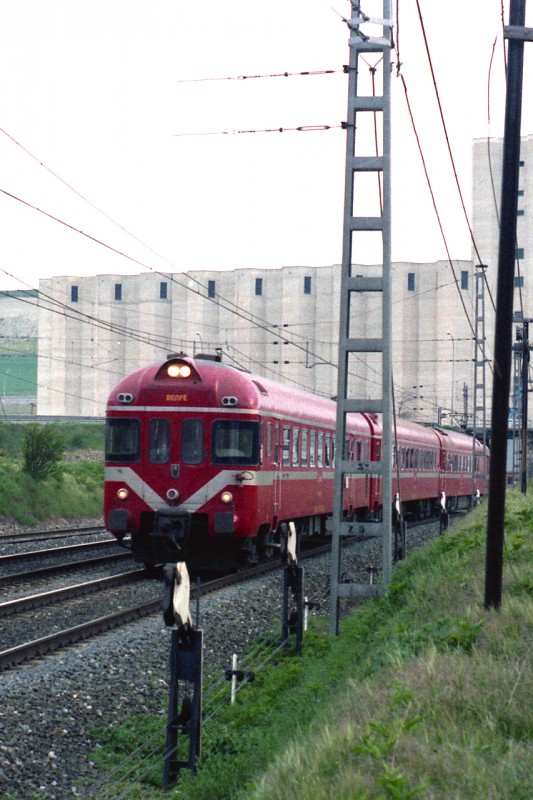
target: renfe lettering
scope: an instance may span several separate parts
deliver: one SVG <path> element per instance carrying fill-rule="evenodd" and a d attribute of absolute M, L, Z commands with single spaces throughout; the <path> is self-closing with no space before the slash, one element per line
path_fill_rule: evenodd
<path fill-rule="evenodd" d="M 167 394 L 165 399 L 169 402 L 185 402 L 188 400 L 188 396 L 185 394 Z"/>

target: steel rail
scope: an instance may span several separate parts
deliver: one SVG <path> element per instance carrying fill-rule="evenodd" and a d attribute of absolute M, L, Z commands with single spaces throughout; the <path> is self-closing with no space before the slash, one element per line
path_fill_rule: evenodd
<path fill-rule="evenodd" d="M 21 560 L 31 558 L 45 557 L 58 554 L 65 554 L 69 552 L 76 552 L 82 549 L 94 549 L 98 547 L 113 545 L 117 545 L 117 540 L 114 538 L 96 542 L 83 543 L 72 545 L 66 545 L 61 547 L 38 550 L 28 551 L 0 556 L 0 567 L 4 564 L 17 560 Z"/>
<path fill-rule="evenodd" d="M 60 529 L 53 529 L 48 531 L 42 530 L 31 532 L 26 531 L 6 533 L 4 534 L 0 533 L 0 545 L 20 542 L 33 541 L 45 541 L 51 539 L 65 538 L 78 536 L 95 534 L 107 532 L 104 526 L 93 526 L 82 528 Z"/>
<path fill-rule="evenodd" d="M 30 570 L 13 573 L 6 575 L 0 577 L 0 585 L 10 583 L 19 580 L 30 580 L 57 572 L 70 570 L 78 568 L 84 568 L 101 564 L 114 560 L 132 558 L 130 551 L 125 552 L 113 553 L 104 556 L 94 557 L 89 559 L 57 564 Z"/>
<path fill-rule="evenodd" d="M 125 609 L 47 636 L 8 649 L 0 653 L 0 671 L 18 666 L 23 663 L 100 634 L 138 619 L 162 612 L 162 595 L 156 599 Z M 235 585 L 283 568 L 283 564 L 276 560 L 195 586 L 201 597 L 227 587 Z M 330 546 L 316 548 L 301 555 L 300 560 L 306 560 L 329 552 Z M 190 600 L 194 602 L 196 596 Z"/>
<path fill-rule="evenodd" d="M 147 571 L 143 569 L 123 573 L 69 586 L 0 603 L 0 618 L 4 618 L 23 611 L 38 607 L 43 607 L 54 603 L 60 600 L 72 599 L 94 593 L 99 591 L 137 581 L 147 576 Z"/>

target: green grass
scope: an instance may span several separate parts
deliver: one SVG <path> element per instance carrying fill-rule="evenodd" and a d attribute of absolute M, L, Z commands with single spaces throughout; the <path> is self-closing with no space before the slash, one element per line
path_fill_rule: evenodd
<path fill-rule="evenodd" d="M 66 460 L 61 463 L 61 473 L 58 480 L 52 478 L 42 481 L 35 481 L 26 473 L 22 471 L 22 460 L 24 433 L 27 426 L 22 424 L 0 422 L 0 518 L 30 525 L 57 519 L 101 516 L 103 506 L 103 479 L 104 423 L 58 423 L 53 426 L 61 436 L 64 443 L 64 454 L 66 459 L 74 453 L 81 454 L 85 451 L 91 451 L 90 456 L 98 461 Z"/>
<path fill-rule="evenodd" d="M 4 457 L 0 457 L 0 519 L 13 520 L 21 524 L 32 525 L 57 519 L 101 516 L 103 506 L 103 486 L 104 472 L 103 463 L 79 462 L 63 462 L 61 466 L 61 475 L 59 480 L 51 479 L 36 481 L 22 470 L 22 465 Z"/>
<path fill-rule="evenodd" d="M 104 441 L 104 422 L 86 423 L 68 423 L 56 423 L 54 426 L 63 438 L 66 453 L 76 450 L 93 450 L 102 452 L 103 459 Z M 22 454 L 22 448 L 25 425 L 16 423 L 0 422 L 0 454 L 14 458 L 19 458 Z"/>
<path fill-rule="evenodd" d="M 479 509 L 448 534 L 413 554 L 395 569 L 394 580 L 386 597 L 364 604 L 342 622 L 339 638 L 328 637 L 320 620 L 306 635 L 302 657 L 285 654 L 239 694 L 236 706 L 227 706 L 204 727 L 203 760 L 196 777 L 185 771 L 177 788 L 163 793 L 157 786 L 162 774 L 164 725 L 160 714 L 130 720 L 125 728 L 100 732 L 103 748 L 94 756 L 108 766 L 133 767 L 136 783 L 127 796 L 134 798 L 179 798 L 185 800 L 377 800 L 421 798 L 428 800 L 525 800 L 531 796 L 531 691 L 528 641 L 533 611 L 530 526 L 533 510 L 531 498 L 510 493 L 507 513 L 505 591 L 500 612 L 483 610 L 485 509 Z M 157 755 L 148 757 L 147 729 L 160 738 Z M 120 781 L 98 797 L 111 797 L 127 785 Z M 131 753 L 144 744 L 144 757 L 130 759 Z"/>

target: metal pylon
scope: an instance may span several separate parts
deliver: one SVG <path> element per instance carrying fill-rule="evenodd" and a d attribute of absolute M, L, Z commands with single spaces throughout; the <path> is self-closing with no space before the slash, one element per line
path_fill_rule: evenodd
<path fill-rule="evenodd" d="M 486 341 L 485 330 L 485 299 L 486 265 L 479 265 L 475 274 L 475 332 L 473 411 L 473 464 L 472 468 L 473 472 L 472 496 L 475 492 L 476 478 L 482 477 L 484 486 L 487 478 L 485 460 L 481 460 L 483 472 L 481 475 L 477 470 L 477 464 L 475 454 L 475 445 L 476 439 L 480 433 L 480 439 L 485 449 L 487 444 L 486 400 L 486 356 L 485 345 Z"/>
<path fill-rule="evenodd" d="M 390 142 L 390 86 L 392 31 L 390 0 L 383 0 L 381 19 L 367 17 L 358 3 L 352 1 L 352 16 L 348 24 L 350 31 L 350 46 L 343 248 L 341 284 L 337 406 L 335 482 L 331 573 L 330 634 L 338 633 L 341 599 L 376 595 L 390 583 L 392 568 L 392 381 L 391 358 L 392 327 L 391 276 Z M 342 579 L 342 538 L 355 532 L 381 537 L 383 553 L 382 583 L 365 584 Z M 379 520 L 354 524 L 344 518 L 344 489 L 357 476 L 377 477 L 382 487 L 382 514 Z M 368 460 L 352 460 L 346 448 L 347 417 L 352 411 L 382 415 L 383 436 L 381 453 Z M 382 299 L 380 335 L 370 339 L 368 327 L 360 336 L 354 334 L 357 296 L 370 291 Z M 365 276 L 352 274 L 353 255 L 357 256 L 358 239 L 375 239 L 381 244 L 381 266 Z M 354 365 L 364 361 L 376 376 L 371 353 L 381 355 L 381 381 L 363 384 L 376 387 L 375 397 L 364 396 L 361 381 L 354 381 Z M 374 174 L 375 182 L 370 184 L 379 192 L 378 213 L 357 216 L 353 213 L 368 199 L 358 184 Z M 359 87 L 361 73 L 370 58 L 375 62 L 372 68 L 372 94 L 363 94 Z M 373 119 L 377 153 L 373 153 L 362 137 L 368 119 Z M 378 67 L 382 81 L 381 94 L 376 93 L 374 77 Z M 383 140 L 379 146 L 379 132 Z"/>

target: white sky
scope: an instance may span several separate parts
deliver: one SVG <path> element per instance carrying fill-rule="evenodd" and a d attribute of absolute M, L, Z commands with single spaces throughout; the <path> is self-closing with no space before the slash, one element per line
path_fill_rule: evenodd
<path fill-rule="evenodd" d="M 333 264 L 341 260 L 345 135 L 341 130 L 216 136 L 175 136 L 182 133 L 337 124 L 346 119 L 347 80 L 344 75 L 180 83 L 190 79 L 343 68 L 348 59 L 348 32 L 339 15 L 351 16 L 348 0 L 201 0 L 3 0 L 0 4 L 0 129 L 0 188 L 154 268 L 162 271 Z M 500 0 L 464 0 L 459 4 L 419 0 L 456 163 L 468 207 L 471 199 L 471 149 L 473 137 L 503 136 L 504 90 Z M 0 193 L 0 268 L 17 277 L 17 281 L 0 272 L 0 290 L 36 286 L 40 277 L 140 272 L 142 268 Z M 470 243 L 448 158 L 420 30 L 415 0 L 400 0 L 400 49 L 403 72 L 453 258 L 470 258 Z M 393 260 L 432 261 L 446 257 L 406 112 L 401 81 L 393 75 Z M 526 44 L 522 133 L 533 133 L 532 78 L 533 44 Z M 170 264 L 143 248 L 53 177 L 46 166 Z M 491 79 L 491 125 L 487 116 L 487 88 L 492 45 L 498 39 Z M 376 15 L 382 4 L 369 0 L 363 10 Z M 37 160 L 24 153 L 5 133 L 25 147 Z M 533 26 L 531 10 L 525 24 Z"/>

